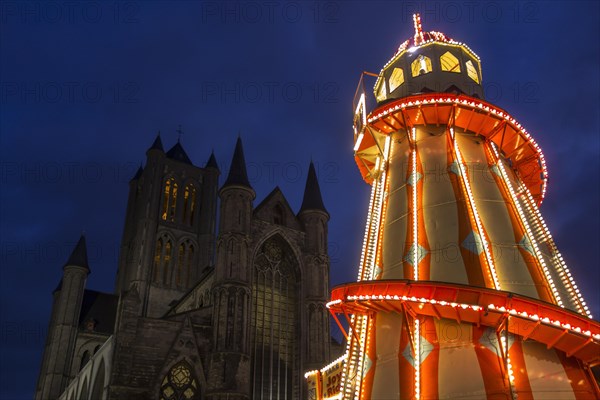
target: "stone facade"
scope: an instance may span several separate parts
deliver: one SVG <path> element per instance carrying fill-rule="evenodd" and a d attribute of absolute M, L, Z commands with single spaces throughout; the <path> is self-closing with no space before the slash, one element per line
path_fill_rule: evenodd
<path fill-rule="evenodd" d="M 131 181 L 121 252 L 114 293 L 101 293 L 85 289 L 89 269 L 84 237 L 78 244 L 64 268 L 63 278 L 55 292 L 50 324 L 35 399 L 141 399 L 300 399 L 306 397 L 303 372 L 319 367 L 332 357 L 328 314 L 325 307 L 329 286 L 329 261 L 327 253 L 327 227 L 329 216 L 323 205 L 314 167 L 311 162 L 302 207 L 298 213 L 294 213 L 280 189 L 276 188 L 258 205 L 254 205 L 255 193 L 248 180 L 241 141 L 237 142 L 226 183 L 219 188 L 219 170 L 213 154 L 203 168 L 194 166 L 179 143 L 165 153 L 159 136 L 147 152 L 146 164 Z"/>

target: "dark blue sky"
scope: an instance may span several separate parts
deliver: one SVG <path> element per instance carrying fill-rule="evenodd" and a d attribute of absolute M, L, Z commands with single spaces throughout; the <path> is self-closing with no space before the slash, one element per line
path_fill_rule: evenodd
<path fill-rule="evenodd" d="M 182 142 L 194 164 L 203 165 L 213 148 L 222 171 L 226 173 L 238 131 L 243 137 L 250 176 L 259 202 L 278 184 L 297 212 L 311 156 L 317 166 L 324 200 L 331 215 L 330 229 L 332 284 L 355 280 L 370 188 L 361 179 L 352 157 L 352 99 L 361 70 L 378 72 L 399 45 L 413 33 L 411 13 L 421 11 L 424 30 L 437 30 L 469 45 L 482 59 L 483 79 L 489 101 L 507 110 L 537 139 L 547 159 L 550 181 L 542 211 L 561 251 L 595 315 L 600 315 L 598 287 L 599 275 L 599 7 L 597 2 L 338 2 L 204 2 L 82 2 L 27 3 L 4 1 L 1 5 L 0 97 L 1 261 L 0 399 L 32 398 L 50 313 L 51 292 L 61 277 L 61 268 L 83 229 L 87 235 L 92 273 L 87 288 L 112 291 L 129 181 L 159 129 L 167 148 L 176 143 L 179 123 L 183 129 Z"/>

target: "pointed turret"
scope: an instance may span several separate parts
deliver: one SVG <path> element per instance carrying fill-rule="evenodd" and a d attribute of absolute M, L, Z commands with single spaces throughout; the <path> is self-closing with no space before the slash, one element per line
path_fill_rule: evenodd
<path fill-rule="evenodd" d="M 248 179 L 244 154 L 242 144 L 241 137 L 238 137 L 232 160 L 230 167 L 229 173 L 226 181 L 223 187 L 236 185 L 239 186 L 245 186 L 251 189 L 251 186 Z"/>
<path fill-rule="evenodd" d="M 194 165 L 193 164 L 183 148 L 180 142 L 177 142 L 166 154 L 167 157 L 190 165 Z"/>
<path fill-rule="evenodd" d="M 210 156 L 206 164 L 205 168 L 213 168 L 219 171 L 219 168 L 217 163 L 216 158 L 214 154 L 214 151 L 212 151 Z"/>
<path fill-rule="evenodd" d="M 86 240 L 84 235 L 82 234 L 78 242 L 66 263 L 63 268 L 63 269 L 71 266 L 82 267 L 87 270 L 88 274 L 90 273 L 87 254 Z"/>
<path fill-rule="evenodd" d="M 305 236 L 304 251 L 311 256 L 305 266 L 306 288 L 304 302 L 308 308 L 319 311 L 307 313 L 306 318 L 311 321 L 308 336 L 307 355 L 305 361 L 307 369 L 318 369 L 328 358 L 330 351 L 329 340 L 330 336 L 329 331 L 328 315 L 323 310 L 323 304 L 327 303 L 328 293 L 329 267 L 328 248 L 328 225 L 329 215 L 323 203 L 322 197 L 315 167 L 311 160 L 309 167 L 302 204 L 297 217 L 301 221 Z"/>
<path fill-rule="evenodd" d="M 130 181 L 133 181 L 138 180 L 141 176 L 143 172 L 143 167 L 140 163 L 140 165 L 138 169 L 135 174 Z"/>
<path fill-rule="evenodd" d="M 85 291 L 86 281 L 90 272 L 88 261 L 85 236 L 81 235 L 79 240 L 64 266 L 62 278 L 58 286 L 53 293 L 52 313 L 44 353 L 44 358 L 37 385 L 36 400 L 57 399 L 63 393 L 69 382 L 72 363 L 78 331 L 80 314 Z"/>
<path fill-rule="evenodd" d="M 309 166 L 308 175 L 306 183 L 302 205 L 300 209 L 299 213 L 310 210 L 317 210 L 322 211 L 329 215 L 323 203 L 320 188 L 318 181 L 316 171 L 313 162 L 311 161 Z"/>
<path fill-rule="evenodd" d="M 153 150 L 157 150 L 163 152 L 164 152 L 164 147 L 163 149 L 162 141 L 160 135 L 160 131 L 159 131 L 156 138 L 153 143 L 152 145 L 148 150 L 148 151 Z"/>

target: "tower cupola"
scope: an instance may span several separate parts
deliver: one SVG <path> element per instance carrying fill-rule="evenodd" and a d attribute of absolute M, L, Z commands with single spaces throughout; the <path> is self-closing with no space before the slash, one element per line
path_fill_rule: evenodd
<path fill-rule="evenodd" d="M 478 98 L 483 98 L 483 90 L 481 78 L 481 65 L 479 57 L 465 44 L 449 38 L 444 34 L 436 31 L 423 32 L 419 14 L 414 14 L 413 18 L 415 35 L 401 44 L 391 59 L 383 67 L 374 86 L 374 94 L 379 105 L 393 99 L 397 99 L 420 93 L 441 92 L 457 94 L 464 94 Z"/>

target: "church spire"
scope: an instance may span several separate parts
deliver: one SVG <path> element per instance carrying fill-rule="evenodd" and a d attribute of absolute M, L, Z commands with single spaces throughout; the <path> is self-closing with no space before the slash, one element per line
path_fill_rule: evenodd
<path fill-rule="evenodd" d="M 299 213 L 310 210 L 317 210 L 322 211 L 328 214 L 323 202 L 315 168 L 313 163 L 311 159 L 309 167 L 302 205 L 300 209 Z"/>
<path fill-rule="evenodd" d="M 78 242 L 64 266 L 63 268 L 66 268 L 70 266 L 76 266 L 85 268 L 89 273 L 90 271 L 88 262 L 86 242 L 85 236 L 82 234 Z"/>
<path fill-rule="evenodd" d="M 210 156 L 205 166 L 205 168 L 213 168 L 219 170 L 215 155 L 214 156 L 214 151 L 212 151 Z"/>
<path fill-rule="evenodd" d="M 134 181 L 139 179 L 141 176 L 143 172 L 143 167 L 140 163 L 140 165 L 135 174 L 130 181 Z"/>
<path fill-rule="evenodd" d="M 241 137 L 238 137 L 236 145 L 232 159 L 228 176 L 224 186 L 237 185 L 241 186 L 245 186 L 251 189 L 251 186 L 248 179 L 244 154 L 243 149 Z"/>
<path fill-rule="evenodd" d="M 162 152 L 164 152 L 164 147 L 163 149 L 162 141 L 160 135 L 160 131 L 159 131 L 152 145 L 148 150 L 158 150 Z"/>

